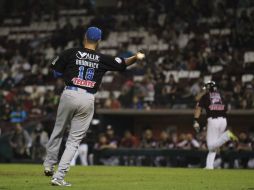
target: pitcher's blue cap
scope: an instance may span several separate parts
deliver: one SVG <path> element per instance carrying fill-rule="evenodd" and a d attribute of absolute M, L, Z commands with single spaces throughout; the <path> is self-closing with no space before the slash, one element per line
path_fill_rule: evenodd
<path fill-rule="evenodd" d="M 89 27 L 87 30 L 85 35 L 87 39 L 93 41 L 97 41 L 101 40 L 102 34 L 102 32 L 99 28 L 95 27 Z"/>

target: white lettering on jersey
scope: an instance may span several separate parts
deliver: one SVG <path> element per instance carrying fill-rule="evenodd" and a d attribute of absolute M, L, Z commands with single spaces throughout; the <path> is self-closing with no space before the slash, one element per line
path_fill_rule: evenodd
<path fill-rule="evenodd" d="M 120 64 L 122 63 L 122 59 L 118 57 L 117 58 L 116 56 L 115 61 Z"/>
<path fill-rule="evenodd" d="M 222 104 L 222 102 L 221 97 L 219 93 L 213 92 L 214 93 L 210 93 L 210 98 L 211 104 Z"/>
<path fill-rule="evenodd" d="M 93 68 L 98 69 L 99 65 L 100 64 L 96 63 L 84 60 L 76 59 L 76 65 L 78 65 L 85 66 Z"/>
<path fill-rule="evenodd" d="M 76 57 L 79 59 L 83 59 L 81 60 L 87 59 L 91 61 L 98 62 L 99 62 L 99 58 L 101 58 L 97 55 L 85 52 L 78 51 L 78 54 L 77 52 Z"/>
<path fill-rule="evenodd" d="M 85 52 L 83 53 L 79 51 L 78 52 L 81 57 L 82 58 L 86 56 L 88 54 Z"/>
<path fill-rule="evenodd" d="M 209 94 L 210 95 L 210 99 L 211 105 L 209 105 L 209 108 L 210 110 L 221 111 L 225 109 L 225 106 L 222 101 L 221 97 L 219 93 L 214 92 Z"/>
<path fill-rule="evenodd" d="M 84 60 L 76 59 L 76 65 L 80 65 L 88 67 L 91 67 L 97 69 L 99 68 L 99 64 L 97 63 L 96 63 L 89 61 Z"/>

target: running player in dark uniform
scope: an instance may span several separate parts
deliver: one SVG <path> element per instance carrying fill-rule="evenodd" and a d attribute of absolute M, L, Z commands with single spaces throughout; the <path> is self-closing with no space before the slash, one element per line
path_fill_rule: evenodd
<path fill-rule="evenodd" d="M 206 165 L 206 169 L 213 169 L 214 162 L 216 154 L 217 149 L 221 146 L 226 142 L 230 140 L 236 141 L 237 137 L 229 130 L 226 131 L 227 121 L 226 117 L 227 107 L 223 101 L 221 94 L 217 90 L 216 85 L 214 81 L 210 81 L 204 84 L 204 91 L 199 98 L 194 114 L 194 121 L 193 125 L 194 129 L 198 132 L 200 131 L 200 126 L 198 122 L 203 107 L 206 111 L 207 123 L 207 145 L 209 152 L 207 156 Z"/>
<path fill-rule="evenodd" d="M 51 181 L 52 185 L 65 186 L 71 186 L 71 184 L 64 181 L 65 176 L 70 167 L 70 163 L 74 156 L 81 141 L 84 137 L 92 119 L 94 111 L 94 95 L 97 91 L 101 83 L 103 75 L 108 71 L 124 71 L 126 67 L 134 63 L 138 60 L 142 60 L 145 56 L 144 54 L 139 52 L 133 56 L 126 59 L 104 55 L 96 51 L 98 44 L 101 39 L 102 33 L 100 29 L 95 27 L 89 27 L 85 35 L 82 48 L 74 48 L 66 50 L 54 59 L 51 65 L 55 77 L 61 77 L 64 79 L 66 86 L 61 96 L 60 102 L 58 107 L 55 125 L 51 136 L 47 146 L 47 155 L 44 164 L 45 169 L 44 170 L 45 175 L 49 176 L 53 176 Z M 54 174 L 54 167 L 58 161 L 58 153 L 65 129 L 70 125 L 70 130 L 65 150 L 58 165 L 58 170 Z"/>

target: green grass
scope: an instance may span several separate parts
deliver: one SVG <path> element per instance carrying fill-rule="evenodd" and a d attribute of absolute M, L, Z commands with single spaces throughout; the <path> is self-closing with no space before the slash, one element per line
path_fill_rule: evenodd
<path fill-rule="evenodd" d="M 216 190 L 249 190 L 254 189 L 254 170 L 215 170 L 211 171 L 200 169 L 186 169 L 164 168 L 131 167 L 104 167 L 100 166 L 96 167 L 87 167 L 75 166 L 77 167 L 72 167 L 66 178 L 66 181 L 71 182 L 73 186 L 71 187 L 64 187 L 75 190 L 209 190 L 207 189 Z M 43 168 L 41 165 L 13 164 L 0 164 L 0 190 L 50 190 L 62 187 L 52 187 L 50 184 L 50 178 L 43 176 Z"/>

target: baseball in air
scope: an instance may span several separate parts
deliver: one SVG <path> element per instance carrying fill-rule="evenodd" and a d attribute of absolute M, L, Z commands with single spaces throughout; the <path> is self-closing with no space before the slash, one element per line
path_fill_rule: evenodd
<path fill-rule="evenodd" d="M 145 54 L 139 52 L 137 53 L 137 57 L 140 61 L 141 60 L 145 58 Z"/>

